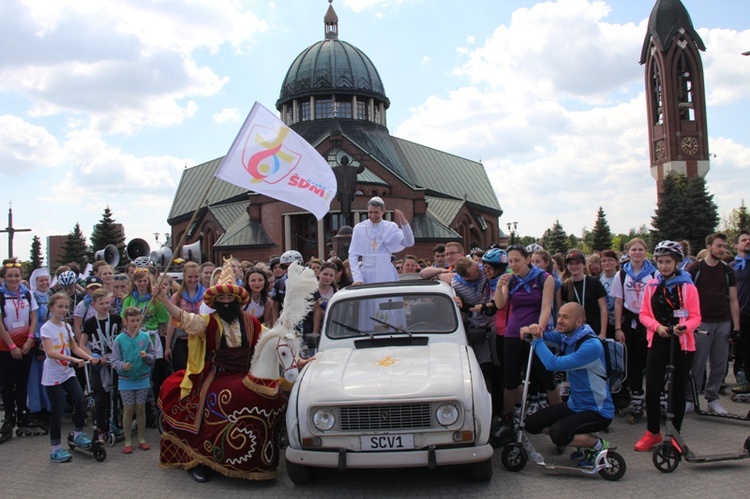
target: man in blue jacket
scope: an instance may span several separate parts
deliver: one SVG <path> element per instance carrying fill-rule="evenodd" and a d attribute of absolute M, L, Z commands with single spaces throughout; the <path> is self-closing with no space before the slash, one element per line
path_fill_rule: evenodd
<path fill-rule="evenodd" d="M 570 387 L 569 401 L 540 410 L 526 419 L 526 430 L 531 434 L 548 433 L 557 446 L 575 445 L 579 450 L 570 455 L 572 459 L 581 460 L 580 466 L 593 466 L 596 454 L 609 446 L 608 442 L 590 434 L 608 428 L 614 415 L 614 406 L 609 390 L 604 349 L 596 334 L 585 322 L 585 311 L 579 303 L 571 302 L 562 306 L 558 314 L 557 331 L 544 334 L 544 328 L 534 324 L 521 329 L 522 336 L 532 335 L 534 351 L 546 368 L 551 371 L 566 371 Z M 564 355 L 556 357 L 544 342 L 559 345 Z"/>

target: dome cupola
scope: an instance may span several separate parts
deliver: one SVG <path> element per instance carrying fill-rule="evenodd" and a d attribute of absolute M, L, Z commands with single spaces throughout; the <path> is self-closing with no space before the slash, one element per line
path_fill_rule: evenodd
<path fill-rule="evenodd" d="M 364 120 L 386 126 L 385 111 L 390 105 L 379 73 L 367 55 L 356 47 L 339 39 L 338 17 L 330 4 L 324 18 L 324 39 L 303 50 L 293 61 L 283 81 L 276 107 L 285 123 L 289 125 L 306 121 L 335 118 Z"/>

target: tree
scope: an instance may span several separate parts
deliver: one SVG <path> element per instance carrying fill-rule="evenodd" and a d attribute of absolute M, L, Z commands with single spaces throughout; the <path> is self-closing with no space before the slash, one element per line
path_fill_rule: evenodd
<path fill-rule="evenodd" d="M 602 207 L 599 207 L 594 227 L 591 233 L 591 239 L 590 243 L 594 251 L 598 251 L 600 252 L 612 248 L 612 234 L 606 219 L 606 215 Z"/>
<path fill-rule="evenodd" d="M 718 209 L 713 200 L 713 195 L 708 193 L 704 177 L 698 177 L 688 179 L 682 176 L 677 178 L 668 177 L 663 184 L 664 188 L 659 200 L 655 214 L 652 221 L 654 241 L 671 240 L 677 241 L 688 240 L 693 251 L 697 251 L 705 246 L 705 237 L 714 232 L 719 222 Z"/>
<path fill-rule="evenodd" d="M 72 262 L 76 262 L 81 268 L 83 272 L 88 260 L 87 256 L 89 253 L 89 249 L 86 243 L 86 239 L 80 228 L 80 226 L 77 222 L 72 232 L 67 235 L 66 240 L 62 247 L 63 252 L 57 264 L 62 265 Z"/>
<path fill-rule="evenodd" d="M 742 231 L 750 231 L 750 214 L 742 199 L 740 207 L 732 209 L 728 216 L 723 218 L 720 228 L 722 232 L 726 234 L 728 238 L 728 242 L 733 243 L 738 234 Z"/>
<path fill-rule="evenodd" d="M 43 263 L 43 257 L 41 249 L 41 241 L 39 237 L 35 235 L 32 240 L 29 269 L 31 271 L 42 267 Z"/>
<path fill-rule="evenodd" d="M 95 225 L 90 239 L 92 252 L 104 249 L 107 245 L 111 244 L 117 247 L 120 254 L 120 260 L 125 262 L 125 238 L 121 227 L 112 217 L 112 213 L 108 205 L 104 210 L 101 220 Z M 93 260 L 93 253 L 90 258 Z"/>
<path fill-rule="evenodd" d="M 547 229 L 543 234 L 541 242 L 542 246 L 552 255 L 558 252 L 564 254 L 566 253 L 568 246 L 568 237 L 558 219 L 557 219 L 551 228 Z"/>

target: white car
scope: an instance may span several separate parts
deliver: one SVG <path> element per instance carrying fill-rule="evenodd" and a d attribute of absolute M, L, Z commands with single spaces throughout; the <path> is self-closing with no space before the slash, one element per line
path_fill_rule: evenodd
<path fill-rule="evenodd" d="M 337 292 L 328 303 L 318 350 L 313 361 L 304 368 L 294 385 L 287 410 L 288 445 L 285 456 L 288 475 L 295 484 L 309 483 L 317 468 L 376 468 L 433 467 L 468 463 L 472 480 L 483 481 L 491 480 L 493 447 L 489 444 L 491 417 L 491 400 L 478 363 L 468 343 L 451 287 L 442 282 L 414 280 L 401 282 L 353 286 Z"/>

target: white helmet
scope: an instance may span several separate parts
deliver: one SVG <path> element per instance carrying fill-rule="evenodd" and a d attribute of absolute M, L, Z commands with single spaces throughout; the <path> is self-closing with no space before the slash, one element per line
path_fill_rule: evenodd
<path fill-rule="evenodd" d="M 303 265 L 304 261 L 302 255 L 298 251 L 294 250 L 290 250 L 283 253 L 280 258 L 280 264 L 285 265 L 290 265 L 296 261 L 299 265 Z"/>

